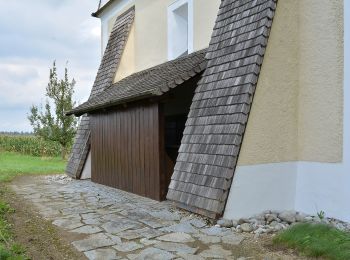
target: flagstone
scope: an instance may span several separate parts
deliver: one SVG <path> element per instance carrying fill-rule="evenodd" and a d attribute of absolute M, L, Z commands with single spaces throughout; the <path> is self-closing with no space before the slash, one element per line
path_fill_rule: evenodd
<path fill-rule="evenodd" d="M 198 248 L 194 248 L 189 246 L 185 244 L 180 243 L 168 242 L 161 242 L 155 244 L 154 247 L 171 252 L 193 254 L 197 252 Z"/>
<path fill-rule="evenodd" d="M 92 235 L 85 239 L 77 241 L 72 242 L 73 245 L 77 250 L 82 252 L 103 247 L 111 246 L 117 244 L 116 241 L 114 241 L 110 238 L 105 235 L 106 234 L 98 233 L 100 234 L 96 234 Z"/>
<path fill-rule="evenodd" d="M 192 237 L 191 235 L 184 233 L 170 233 L 156 238 L 157 240 L 169 242 L 182 243 L 194 242 L 195 241 Z"/>
<path fill-rule="evenodd" d="M 137 226 L 136 224 L 132 222 L 122 221 L 116 222 L 112 221 L 106 223 L 101 226 L 106 232 L 113 234 L 119 233 L 119 232 L 134 228 L 138 227 Z"/>
<path fill-rule="evenodd" d="M 97 233 L 102 231 L 100 227 L 95 226 L 86 225 L 72 230 L 70 231 L 72 232 L 84 234 L 92 234 Z"/>
<path fill-rule="evenodd" d="M 75 229 L 82 226 L 84 225 L 79 221 L 81 220 L 73 219 L 67 219 L 61 218 L 53 221 L 52 224 L 58 226 L 67 230 Z"/>
<path fill-rule="evenodd" d="M 175 224 L 171 226 L 162 228 L 160 229 L 161 231 L 170 232 L 175 232 L 192 233 L 199 233 L 199 231 L 195 228 L 188 222 L 182 222 L 184 223 Z"/>
<path fill-rule="evenodd" d="M 175 257 L 175 255 L 167 251 L 156 248 L 151 247 L 146 249 L 145 249 L 137 254 L 131 254 L 127 256 L 129 259 L 136 260 L 143 260 L 147 259 L 158 260 L 167 260 L 174 259 Z"/>
<path fill-rule="evenodd" d="M 113 249 L 108 248 L 106 249 L 98 249 L 85 252 L 84 253 L 86 257 L 90 260 L 110 260 L 121 259 L 121 257 L 117 255 L 117 252 Z"/>
<path fill-rule="evenodd" d="M 124 242 L 126 243 L 121 243 L 114 246 L 112 247 L 114 248 L 118 251 L 123 252 L 129 252 L 134 251 L 140 249 L 144 247 L 144 245 L 134 242 Z"/>

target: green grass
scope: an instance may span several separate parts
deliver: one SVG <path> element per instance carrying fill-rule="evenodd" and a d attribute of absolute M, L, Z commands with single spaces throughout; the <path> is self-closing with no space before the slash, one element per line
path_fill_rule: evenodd
<path fill-rule="evenodd" d="M 48 174 L 63 173 L 65 169 L 66 162 L 59 158 L 44 158 L 27 155 L 11 152 L 4 152 L 0 151 L 0 182 L 11 181 L 15 177 L 19 175 L 28 174 Z"/>
<path fill-rule="evenodd" d="M 52 158 L 37 157 L 13 152 L 0 151 L 0 182 L 10 181 L 15 177 L 19 175 L 30 174 L 46 174 L 63 173 L 65 169 L 66 161 L 64 161 L 58 157 Z M 7 220 L 7 216 L 15 212 L 6 203 L 2 201 L 0 196 L 0 260 L 23 260 L 27 259 L 25 256 L 25 251 L 22 246 L 15 243 L 11 231 L 11 227 Z M 7 190 L 2 190 L 0 186 L 0 195 L 4 194 Z"/>
<path fill-rule="evenodd" d="M 6 217 L 8 214 L 12 214 L 14 211 L 7 204 L 0 200 L 0 260 L 22 260 L 27 259 L 24 255 L 25 251 L 21 246 L 15 243 L 14 243 L 9 223 L 7 221 Z"/>
<path fill-rule="evenodd" d="M 301 253 L 307 256 L 316 257 L 324 257 L 325 259 L 338 260 L 350 260 L 350 233 L 342 231 L 328 225 L 321 224 L 301 223 L 303 224 L 298 224 L 279 234 L 274 239 L 274 244 L 285 246 L 296 249 Z"/>

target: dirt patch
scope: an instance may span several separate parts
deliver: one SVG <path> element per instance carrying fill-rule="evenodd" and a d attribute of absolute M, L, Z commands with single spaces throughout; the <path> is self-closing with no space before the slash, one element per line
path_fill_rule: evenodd
<path fill-rule="evenodd" d="M 15 211 L 15 213 L 10 215 L 8 219 L 12 227 L 12 231 L 16 242 L 22 245 L 26 250 L 26 254 L 30 259 L 41 260 L 60 260 L 65 259 L 69 260 L 76 259 L 86 259 L 84 255 L 75 250 L 70 244 L 70 241 L 76 240 L 77 238 L 75 234 L 62 231 L 54 228 L 50 222 L 40 217 L 38 213 L 33 210 L 23 199 L 15 194 L 5 185 L 0 183 L 0 190 L 5 192 L 0 192 L 0 199 L 8 203 Z"/>

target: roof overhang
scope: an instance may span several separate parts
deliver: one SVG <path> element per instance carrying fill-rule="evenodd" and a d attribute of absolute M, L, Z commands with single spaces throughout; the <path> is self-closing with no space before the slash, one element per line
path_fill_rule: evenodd
<path fill-rule="evenodd" d="M 108 2 L 101 7 L 95 12 L 90 15 L 93 17 L 100 18 L 100 15 L 112 5 L 116 0 L 109 0 Z"/>
<path fill-rule="evenodd" d="M 79 108 L 69 111 L 65 113 L 68 117 L 69 116 L 74 114 L 77 118 L 87 113 L 103 109 L 107 109 L 107 108 L 125 104 L 153 97 L 158 96 L 159 96 L 159 94 L 150 92 L 145 92 L 144 94 L 135 96 L 133 97 L 129 97 L 126 99 L 119 100 L 114 102 L 109 102 L 102 105 L 90 106 L 92 107 L 87 108 L 83 108 L 79 109 Z"/>
<path fill-rule="evenodd" d="M 137 101 L 144 99 L 162 96 L 178 86 L 200 74 L 204 71 L 207 65 L 207 62 L 205 58 L 206 49 L 181 57 L 133 74 L 115 83 L 110 84 L 106 89 L 82 104 L 70 111 L 66 111 L 66 115 L 73 115 L 80 116 L 84 114 L 117 106 Z"/>

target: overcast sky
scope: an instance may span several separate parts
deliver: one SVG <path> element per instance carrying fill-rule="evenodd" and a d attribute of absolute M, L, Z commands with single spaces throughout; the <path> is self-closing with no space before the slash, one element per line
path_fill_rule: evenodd
<path fill-rule="evenodd" d="M 67 60 L 68 62 L 69 75 L 77 80 L 75 98 L 80 103 L 87 99 L 100 61 L 100 23 L 99 19 L 91 17 L 91 13 L 95 11 L 99 0 L 14 0 L 8 1 L 0 0 L 0 131 L 32 131 L 27 119 L 28 110 L 32 104 L 38 104 L 45 100 L 45 90 L 49 77 L 49 69 L 55 59 L 59 74 L 62 75 Z"/>

